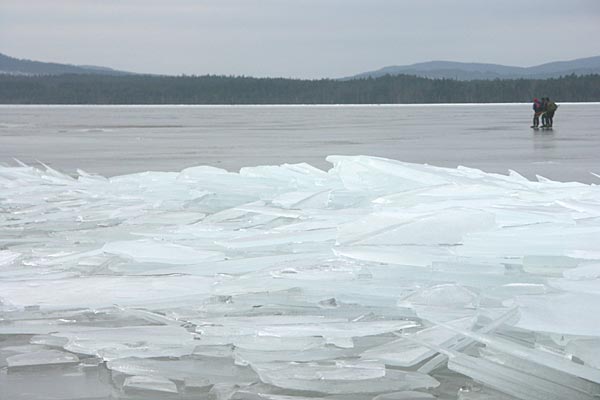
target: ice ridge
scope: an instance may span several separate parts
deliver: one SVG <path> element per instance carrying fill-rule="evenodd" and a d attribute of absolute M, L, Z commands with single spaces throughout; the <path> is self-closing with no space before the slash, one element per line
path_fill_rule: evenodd
<path fill-rule="evenodd" d="M 329 156 L 333 167 L 326 172 L 305 164 L 241 168 L 238 174 L 205 165 L 176 172 L 147 172 L 107 178 L 81 171 L 73 177 L 46 166 L 0 166 L 0 338 L 0 369 L 39 372 L 39 368 L 62 368 L 58 379 L 72 379 L 74 369 L 105 371 L 113 388 L 121 394 L 226 399 L 415 399 L 419 398 L 502 399 L 592 399 L 600 396 L 600 187 L 576 182 L 531 181 L 514 172 L 504 176 L 469 168 L 443 168 L 364 156 Z M 0 373 L 0 386 L 8 387 L 18 375 Z"/>

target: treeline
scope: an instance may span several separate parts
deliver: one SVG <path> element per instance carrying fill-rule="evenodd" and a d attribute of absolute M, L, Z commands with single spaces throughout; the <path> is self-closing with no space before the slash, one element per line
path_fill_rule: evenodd
<path fill-rule="evenodd" d="M 583 76 L 570 75 L 564 77 L 540 80 L 527 79 L 462 81 L 450 79 L 432 79 L 403 75 L 342 81 L 329 79 L 313 80 L 212 76 L 181 76 L 177 77 L 132 75 L 126 76 L 74 75 L 40 76 L 0 75 L 0 104 L 368 104 L 528 102 L 534 97 L 548 97 L 565 102 L 600 101 L 600 74 Z"/>

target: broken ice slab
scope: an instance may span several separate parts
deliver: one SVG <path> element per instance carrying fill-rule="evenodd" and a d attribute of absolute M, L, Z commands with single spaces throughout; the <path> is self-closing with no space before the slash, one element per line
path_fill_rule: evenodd
<path fill-rule="evenodd" d="M 21 310 L 15 310 L 2 314 L 0 325 L 0 334 L 9 335 L 46 335 L 59 332 L 77 332 L 100 329 L 107 327 L 149 325 L 148 318 L 139 318 L 129 313 L 125 313 L 119 309 L 112 307 L 101 310 L 81 309 L 72 309 L 68 310 L 60 309 L 52 311 L 40 309 L 39 306 L 25 307 Z M 57 339 L 59 348 L 67 339 L 49 336 L 35 336 L 31 339 L 31 343 L 52 346 L 57 346 Z"/>
<path fill-rule="evenodd" d="M 600 279 L 573 280 L 561 278 L 559 279 L 549 279 L 549 286 L 558 289 L 562 291 L 574 293 L 582 293 L 596 295 L 600 295 Z"/>
<path fill-rule="evenodd" d="M 21 253 L 15 252 L 8 250 L 0 250 L 0 266 L 4 266 L 9 265 L 12 263 L 21 256 Z"/>
<path fill-rule="evenodd" d="M 472 385 L 459 388 L 457 400 L 515 400 L 516 398 L 490 388 Z"/>
<path fill-rule="evenodd" d="M 524 360 L 570 375 L 587 380 L 596 384 L 600 384 L 600 370 L 576 363 L 571 360 L 565 355 L 547 351 L 540 351 L 540 349 L 527 347 L 526 345 L 511 341 L 502 337 L 478 332 L 474 332 L 455 326 L 446 323 L 436 322 L 439 325 L 456 332 L 468 338 L 475 340 L 489 348 L 495 351 L 503 353 L 509 356 Z M 452 352 L 455 356 L 457 352 Z"/>
<path fill-rule="evenodd" d="M 236 384 L 226 383 L 215 383 L 210 389 L 207 396 L 211 400 L 230 400 L 232 397 L 238 390 L 240 386 Z"/>
<path fill-rule="evenodd" d="M 155 326 L 118 327 L 76 332 L 62 332 L 54 333 L 53 336 L 68 339 L 68 342 L 64 345 L 64 349 L 75 353 L 97 356 L 105 360 L 127 357 L 177 357 L 192 354 L 197 343 L 193 335 L 183 328 L 175 326 Z"/>
<path fill-rule="evenodd" d="M 245 336 L 256 336 L 280 338 L 291 338 L 322 337 L 326 343 L 343 348 L 353 348 L 353 338 L 363 336 L 376 335 L 413 327 L 419 325 L 414 321 L 397 320 L 361 321 L 349 321 L 343 318 L 327 318 L 308 315 L 304 316 L 300 315 L 294 316 L 270 315 L 271 316 L 235 317 L 197 320 L 193 318 L 189 320 L 197 325 L 196 330 L 201 333 L 200 341 L 206 344 L 221 345 L 234 343 Z"/>
<path fill-rule="evenodd" d="M 307 218 L 303 212 L 296 210 L 283 209 L 276 207 L 272 207 L 259 203 L 251 203 L 249 204 L 242 205 L 235 207 L 235 211 L 236 210 L 242 211 L 246 213 L 251 213 L 271 216 L 278 217 L 296 219 L 302 219 Z"/>
<path fill-rule="evenodd" d="M 329 343 L 333 344 L 339 347 L 353 347 L 351 339 L 357 337 L 376 335 L 393 332 L 418 326 L 420 325 L 416 321 L 402 320 L 377 320 L 373 321 L 361 321 L 339 322 L 311 323 L 292 325 L 272 325 L 263 327 L 259 332 L 260 335 L 283 337 L 292 337 L 321 336 Z"/>
<path fill-rule="evenodd" d="M 138 391 L 147 391 L 178 394 L 177 386 L 171 380 L 164 378 L 152 376 L 136 376 L 127 377 L 124 382 L 123 387 L 127 392 Z"/>
<path fill-rule="evenodd" d="M 546 262 L 550 262 L 555 257 L 583 258 L 592 259 L 599 257 L 597 245 L 600 240 L 600 229 L 596 226 L 585 226 L 547 223 L 505 228 L 498 230 L 486 232 L 477 232 L 467 235 L 463 242 L 463 246 L 454 249 L 455 254 L 463 256 L 493 256 L 503 254 L 508 256 L 533 257 L 542 257 Z M 541 265 L 550 274 L 558 273 L 557 266 L 550 263 L 548 266 Z M 538 271 L 540 267 L 533 262 L 534 271 Z"/>
<path fill-rule="evenodd" d="M 460 244 L 464 236 L 471 233 L 489 230 L 495 228 L 494 214 L 474 209 L 442 209 L 434 214 L 428 213 L 413 215 L 407 214 L 406 210 L 400 210 L 386 209 L 339 227 L 338 243 L 345 245 L 349 244 L 370 245 L 445 245 Z"/>
<path fill-rule="evenodd" d="M 391 342 L 366 350 L 360 355 L 362 359 L 369 360 L 377 360 L 388 365 L 404 367 L 411 367 L 436 354 L 436 351 L 417 343 L 421 341 L 436 345 L 445 347 L 458 339 L 461 336 L 455 332 L 439 326 L 434 326 L 429 328 L 421 330 L 415 333 L 406 333 L 400 338 Z M 450 322 L 450 324 L 459 326 L 465 329 L 470 329 L 474 322 L 472 318 L 466 318 L 459 320 Z M 410 340 L 412 338 L 417 340 Z"/>
<path fill-rule="evenodd" d="M 39 344 L 35 344 L 31 343 L 33 344 L 28 344 L 16 345 L 0 347 L 0 350 L 4 352 L 23 354 L 24 353 L 31 353 L 43 350 L 47 350 L 46 346 Z"/>
<path fill-rule="evenodd" d="M 573 280 L 600 279 L 600 263 L 587 263 L 576 267 L 578 268 L 569 269 L 563 272 L 563 276 L 568 279 Z"/>
<path fill-rule="evenodd" d="M 442 284 L 424 288 L 406 296 L 398 301 L 398 306 L 411 307 L 420 306 L 462 308 L 475 308 L 478 297 L 478 294 L 468 288 L 455 284 Z"/>
<path fill-rule="evenodd" d="M 436 399 L 436 397 L 431 394 L 422 392 L 412 391 L 403 391 L 401 392 L 395 392 L 383 394 L 376 396 L 371 400 L 427 400 Z"/>
<path fill-rule="evenodd" d="M 256 385 L 237 391 L 231 398 L 230 400 L 372 400 L 373 396 L 372 394 L 353 394 L 331 395 L 318 395 L 314 394 L 310 395 L 293 394 L 295 395 L 285 394 L 278 394 L 283 390 L 269 386 L 263 384 L 263 387 Z M 287 393 L 290 391 L 284 391 Z"/>
<path fill-rule="evenodd" d="M 134 274 L 145 275 L 143 268 L 148 268 L 152 274 L 159 275 L 166 275 L 176 273 L 180 274 L 193 275 L 213 276 L 222 275 L 239 275 L 271 268 L 276 266 L 299 261 L 311 262 L 332 257 L 330 252 L 302 252 L 300 253 L 280 254 L 261 256 L 254 256 L 246 255 L 243 257 L 230 259 L 219 261 L 204 261 L 188 265 L 148 264 L 150 263 L 116 265 L 109 267 L 113 270 L 126 273 L 128 275 Z"/>
<path fill-rule="evenodd" d="M 456 284 L 442 284 L 422 288 L 412 293 L 405 296 L 398 300 L 398 306 L 413 309 L 420 318 L 438 320 L 448 321 L 470 316 L 473 316 L 474 312 L 478 307 L 479 294 L 470 289 Z"/>
<path fill-rule="evenodd" d="M 4 370 L 0 375 L 0 399 L 5 400 L 88 400 L 110 399 L 113 388 L 106 383 L 108 379 L 104 370 L 100 368 L 87 369 L 83 370 L 77 365 L 68 365 L 49 365 L 45 367 L 29 367 L 17 368 L 14 372 Z"/>
<path fill-rule="evenodd" d="M 447 247 L 433 246 L 405 245 L 399 246 L 385 246 L 373 245 L 371 246 L 361 245 L 335 247 L 333 250 L 336 255 L 342 257 L 369 262 L 400 265 L 427 267 L 431 266 L 434 261 L 443 261 L 453 256 L 451 252 Z"/>
<path fill-rule="evenodd" d="M 276 206 L 288 209 L 294 208 L 309 209 L 319 209 L 327 207 L 329 203 L 331 190 L 319 190 L 315 191 L 297 191 L 285 193 L 277 196 L 272 199 L 272 204 Z"/>
<path fill-rule="evenodd" d="M 584 364 L 596 369 L 600 370 L 600 338 L 575 338 L 570 340 L 566 346 L 566 352 L 571 355 L 584 362 Z"/>
<path fill-rule="evenodd" d="M 514 303 L 519 306 L 520 318 L 516 326 L 527 330 L 562 334 L 600 337 L 600 294 L 594 294 L 574 292 L 570 293 L 555 293 L 544 295 L 535 295 L 517 296 L 514 301 L 510 300 L 506 301 L 507 306 Z"/>
<path fill-rule="evenodd" d="M 489 288 L 482 293 L 482 297 L 486 299 L 492 299 L 500 303 L 505 300 L 524 295 L 543 295 L 548 293 L 552 290 L 542 280 L 538 281 L 537 280 L 529 281 L 519 278 L 519 281 L 514 281 L 511 283 L 501 285 Z"/>
<path fill-rule="evenodd" d="M 274 232 L 256 231 L 255 235 L 248 236 L 247 231 L 242 238 L 238 238 L 234 237 L 229 240 L 220 240 L 215 243 L 228 249 L 243 249 L 259 247 L 276 246 L 294 243 L 300 243 L 311 242 L 322 243 L 335 240 L 336 234 L 336 229 L 319 229 L 302 232 L 286 232 L 276 231 Z"/>
<path fill-rule="evenodd" d="M 451 370 L 468 376 L 475 380 L 502 392 L 523 400 L 562 400 L 566 399 L 579 400 L 592 400 L 596 397 L 580 391 L 576 389 L 570 388 L 546 379 L 542 376 L 536 375 L 534 370 L 529 373 L 520 371 L 480 358 L 469 356 L 464 354 L 460 354 L 449 358 L 448 367 Z"/>
<path fill-rule="evenodd" d="M 313 397 L 284 395 L 258 392 L 246 390 L 239 390 L 231 396 L 231 400 L 324 400 L 328 400 L 332 397 Z"/>
<path fill-rule="evenodd" d="M 57 280 L 45 280 L 29 279 L 25 284 L 19 280 L 12 281 L 0 280 L 0 300 L 17 307 L 36 305 L 46 310 L 51 309 L 94 308 L 111 307 L 116 304 L 124 306 L 141 305 L 147 306 L 162 304 L 188 304 L 191 299 L 198 301 L 209 296 L 213 279 L 196 276 L 176 276 L 94 276 Z"/>
<path fill-rule="evenodd" d="M 333 394 L 373 393 L 435 387 L 440 384 L 433 378 L 427 375 L 413 372 L 408 372 L 397 370 L 386 370 L 385 365 L 373 362 L 365 362 L 335 361 L 337 362 L 305 363 L 288 362 L 260 364 L 251 365 L 263 382 L 286 389 L 310 391 Z"/>
<path fill-rule="evenodd" d="M 405 163 L 397 161 L 374 157 L 358 156 L 331 156 L 327 156 L 327 161 L 333 164 L 333 168 L 328 173 L 339 176 L 346 188 L 355 191 L 369 191 L 377 193 L 386 193 L 448 183 L 450 179 L 442 174 L 444 172 L 441 168 L 436 171 L 435 167 L 431 167 Z M 438 171 L 442 173 L 436 174 Z"/>
<path fill-rule="evenodd" d="M 58 350 L 40 350 L 27 353 L 18 354 L 7 357 L 6 361 L 9 368 L 39 366 L 46 366 L 72 364 L 78 363 L 79 359 L 76 355 Z"/>
<path fill-rule="evenodd" d="M 306 350 L 265 350 L 259 351 L 236 348 L 234 351 L 234 356 L 237 364 L 242 365 L 250 365 L 258 363 L 265 363 L 277 361 L 289 361 L 306 362 L 313 361 L 328 360 L 355 356 L 355 351 L 351 348 L 342 348 L 331 345 L 325 345 L 319 348 L 314 348 Z M 349 341 L 346 347 L 353 347 L 353 342 Z"/>
<path fill-rule="evenodd" d="M 277 268 L 271 269 L 269 273 L 272 277 L 277 278 L 300 280 L 328 281 L 331 280 L 354 280 L 359 279 L 360 275 L 364 269 L 363 266 L 357 265 L 351 262 L 344 262 L 344 260 L 316 260 L 312 262 L 289 262 Z"/>
<path fill-rule="evenodd" d="M 289 329 L 294 327 L 305 326 L 321 326 L 327 323 L 343 323 L 348 321 L 338 318 L 328 318 L 317 315 L 267 315 L 263 316 L 243 317 L 231 317 L 196 319 L 190 319 L 190 321 L 197 325 L 196 331 L 207 336 L 224 337 L 230 337 L 250 335 L 264 335 L 264 330 L 270 327 L 282 326 Z M 310 335 L 298 335 L 301 336 L 312 336 Z M 277 335 L 266 335 L 269 336 L 279 336 Z"/>
<path fill-rule="evenodd" d="M 580 261 L 575 258 L 564 256 L 534 256 L 531 255 L 523 257 L 522 262 L 524 271 L 532 274 L 556 276 L 559 276 L 570 269 L 577 267 Z"/>
<path fill-rule="evenodd" d="M 475 342 L 475 339 L 468 337 L 464 337 L 443 348 L 443 351 L 420 366 L 417 371 L 428 374 L 430 373 L 446 363 L 448 354 L 461 351 L 465 349 Z M 507 324 L 515 318 L 517 309 L 513 308 L 499 316 L 495 315 L 491 316 L 489 322 L 477 329 L 477 333 L 489 333 L 494 331 L 504 324 Z M 420 343 L 439 351 L 442 348 L 436 345 L 431 346 L 428 342 L 419 341 Z"/>
<path fill-rule="evenodd" d="M 142 225 L 149 224 L 161 226 L 168 226 L 173 225 L 175 226 L 192 224 L 201 221 L 207 214 L 197 212 L 172 210 L 166 211 L 158 210 L 156 211 L 151 211 L 134 218 L 131 218 L 126 221 L 127 224 L 136 225 Z"/>
<path fill-rule="evenodd" d="M 199 387 L 205 387 L 211 384 L 220 383 L 230 383 L 239 384 L 256 382 L 258 379 L 256 375 L 250 368 L 241 366 L 235 365 L 232 359 L 224 358 L 215 358 L 203 356 L 191 356 L 178 359 L 143 359 L 134 357 L 117 359 L 107 362 L 107 368 L 128 375 L 138 375 L 167 378 L 171 380 L 183 382 L 188 386 Z"/>
<path fill-rule="evenodd" d="M 155 262 L 169 264 L 193 264 L 205 261 L 215 261 L 224 259 L 224 255 L 216 251 L 201 250 L 177 244 L 167 243 L 143 239 L 145 240 L 110 242 L 104 245 L 103 251 L 109 253 L 129 257 L 140 262 Z"/>
<path fill-rule="evenodd" d="M 488 347 L 479 349 L 481 357 L 491 361 L 524 373 L 533 374 L 560 385 L 594 396 L 600 396 L 600 384 L 568 374 L 524 358 L 515 357 Z"/>

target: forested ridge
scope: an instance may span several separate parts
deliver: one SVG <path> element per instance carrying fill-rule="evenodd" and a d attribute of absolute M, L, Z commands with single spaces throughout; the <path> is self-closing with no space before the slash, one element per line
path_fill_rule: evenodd
<path fill-rule="evenodd" d="M 529 102 L 534 97 L 546 97 L 565 102 L 600 101 L 600 74 L 581 76 L 572 75 L 549 79 L 511 79 L 460 81 L 452 79 L 431 79 L 404 75 L 348 80 L 344 81 L 328 79 L 314 80 L 213 76 L 154 76 L 140 75 L 122 76 L 76 75 L 34 76 L 0 75 L 0 104 L 375 104 Z"/>

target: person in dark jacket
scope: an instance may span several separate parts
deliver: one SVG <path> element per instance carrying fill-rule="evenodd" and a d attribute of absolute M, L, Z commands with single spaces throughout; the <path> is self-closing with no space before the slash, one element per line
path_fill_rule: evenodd
<path fill-rule="evenodd" d="M 545 125 L 543 122 L 543 126 L 548 127 L 552 127 L 553 125 L 553 119 L 556 109 L 557 111 L 558 106 L 555 102 L 551 101 L 550 98 L 546 97 L 545 108 L 544 116 L 545 118 Z"/>

